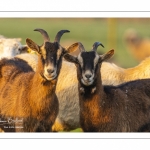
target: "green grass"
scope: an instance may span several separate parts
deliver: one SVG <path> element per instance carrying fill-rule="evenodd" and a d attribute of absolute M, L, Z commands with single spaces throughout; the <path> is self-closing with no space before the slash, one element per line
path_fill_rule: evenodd
<path fill-rule="evenodd" d="M 10 38 L 17 37 L 22 37 L 22 44 L 25 44 L 25 39 L 30 38 L 34 41 L 41 45 L 43 41 L 42 37 L 39 33 L 32 31 L 36 28 L 41 28 L 45 29 L 48 33 L 52 42 L 56 34 L 59 30 L 63 29 L 67 29 L 71 31 L 70 33 L 64 34 L 61 40 L 61 44 L 65 46 L 66 42 L 68 45 L 78 41 L 82 42 L 85 47 L 85 49 L 90 50 L 92 46 L 95 41 L 99 41 L 103 43 L 105 47 L 104 49 L 100 47 L 98 49 L 99 52 L 105 52 L 113 48 L 115 49 L 115 55 L 111 61 L 122 67 L 130 67 L 134 66 L 138 63 L 127 50 L 126 46 L 123 40 L 123 35 L 126 29 L 130 28 L 134 28 L 143 36 L 150 36 L 149 26 L 150 22 L 150 19 L 142 18 L 143 19 L 123 18 L 116 18 L 118 19 L 110 18 L 73 18 L 0 18 L 0 34 Z"/>

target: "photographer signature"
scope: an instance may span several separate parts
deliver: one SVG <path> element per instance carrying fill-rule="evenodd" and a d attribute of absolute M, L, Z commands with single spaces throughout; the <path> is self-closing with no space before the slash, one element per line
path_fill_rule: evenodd
<path fill-rule="evenodd" d="M 23 118 L 18 119 L 20 118 L 13 118 L 9 117 L 9 118 L 6 119 L 8 120 L 2 120 L 0 117 L 0 125 L 5 124 L 19 123 L 22 123 L 23 122 Z"/>

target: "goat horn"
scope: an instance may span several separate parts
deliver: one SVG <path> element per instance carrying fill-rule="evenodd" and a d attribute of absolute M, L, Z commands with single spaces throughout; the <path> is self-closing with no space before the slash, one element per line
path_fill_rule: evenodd
<path fill-rule="evenodd" d="M 55 42 L 58 42 L 59 44 L 61 36 L 65 33 L 67 32 L 71 32 L 68 30 L 60 30 L 57 34 L 55 38 Z"/>
<path fill-rule="evenodd" d="M 34 29 L 34 31 L 39 31 L 42 35 L 44 39 L 44 42 L 49 42 L 50 40 L 48 35 L 46 31 L 42 29 L 36 28 L 38 29 Z"/>
<path fill-rule="evenodd" d="M 93 45 L 93 51 L 96 51 L 98 46 L 100 45 L 104 48 L 103 44 L 99 42 L 95 42 Z"/>

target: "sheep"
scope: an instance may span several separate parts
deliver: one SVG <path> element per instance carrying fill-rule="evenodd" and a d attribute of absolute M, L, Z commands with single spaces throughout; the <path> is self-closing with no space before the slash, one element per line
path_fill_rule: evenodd
<path fill-rule="evenodd" d="M 124 37 L 125 43 L 129 51 L 138 62 L 139 60 L 139 62 L 143 60 L 147 57 L 150 56 L 150 39 L 148 38 L 143 38 L 139 35 L 138 34 L 136 30 L 134 29 L 129 29 L 125 32 Z"/>
<path fill-rule="evenodd" d="M 59 112 L 57 117 L 52 127 L 53 132 L 54 131 L 68 131 L 73 130 L 77 128 L 80 128 L 79 117 L 79 106 L 78 87 L 78 83 L 76 75 L 75 66 L 75 65 L 69 62 L 65 61 L 63 61 L 61 71 L 58 78 L 58 83 L 56 86 L 56 94 L 58 98 L 59 102 Z M 132 68 L 125 69 L 118 66 L 113 63 L 105 62 L 102 63 L 101 72 L 102 80 L 102 84 L 105 85 L 118 85 L 125 82 L 134 80 L 139 79 L 145 79 L 150 77 L 150 71 L 149 67 L 150 61 L 150 57 L 148 57 L 144 60 L 138 65 Z M 20 57 L 24 60 L 27 61 L 30 66 L 36 71 L 37 55 L 33 54 L 21 54 L 16 56 L 16 57 Z M 24 57 L 24 55 L 28 55 L 31 57 Z"/>
<path fill-rule="evenodd" d="M 2 35 L 0 35 L 0 39 L 4 39 L 5 37 Z"/>
<path fill-rule="evenodd" d="M 57 116 L 59 107 L 59 103 L 55 92 L 57 81 L 58 76 L 60 71 L 62 62 L 62 58 L 64 54 L 76 50 L 78 43 L 75 43 L 66 49 L 59 44 L 61 36 L 65 33 L 71 31 L 67 30 L 62 30 L 58 32 L 53 43 L 50 40 L 48 35 L 46 31 L 42 29 L 37 29 L 33 30 L 41 33 L 44 39 L 44 43 L 41 47 L 31 40 L 32 39 L 27 38 L 26 41 L 27 46 L 38 53 L 38 61 L 35 73 L 32 68 L 28 65 L 26 61 L 25 61 L 20 58 L 11 58 L 13 59 L 3 58 L 0 62 L 0 115 L 1 121 L 0 125 L 1 129 L 5 132 L 52 132 L 52 126 Z"/>
<path fill-rule="evenodd" d="M 79 48 L 81 51 L 77 57 L 69 54 L 64 55 L 64 58 L 68 61 L 74 63 L 76 67 L 78 83 L 79 102 L 80 110 L 80 123 L 81 127 L 84 132 L 146 132 L 150 131 L 150 79 L 144 79 L 132 81 L 116 86 L 106 86 L 102 85 L 101 70 L 100 72 L 101 65 L 104 61 L 110 58 L 114 55 L 114 50 L 111 50 L 104 54 L 100 55 L 96 52 L 99 45 L 103 45 L 99 42 L 94 42 L 92 50 L 87 52 L 84 47 L 81 43 Z"/>
<path fill-rule="evenodd" d="M 4 58 L 5 57 L 11 58 L 18 54 L 20 54 L 20 50 L 19 49 L 21 46 L 20 39 L 19 38 L 15 38 L 11 39 L 10 37 L 10 39 L 6 38 L 8 39 L 4 38 L 0 38 L 0 59 Z"/>
<path fill-rule="evenodd" d="M 7 58 L 11 58 L 17 55 L 22 53 L 26 53 L 28 49 L 25 47 L 27 46 L 25 46 L 20 43 L 21 39 L 22 38 L 10 38 L 0 37 L 0 59 L 7 57 Z"/>

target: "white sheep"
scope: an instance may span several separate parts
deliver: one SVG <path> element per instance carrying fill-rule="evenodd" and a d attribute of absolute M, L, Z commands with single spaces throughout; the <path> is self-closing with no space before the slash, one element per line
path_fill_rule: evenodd
<path fill-rule="evenodd" d="M 23 46 L 20 41 L 21 41 L 21 38 L 6 38 L 2 36 L 1 38 L 0 36 L 0 59 L 5 58 L 3 57 L 10 58 L 11 58 L 15 56 L 24 52 L 28 52 L 26 51 L 26 47 Z"/>

